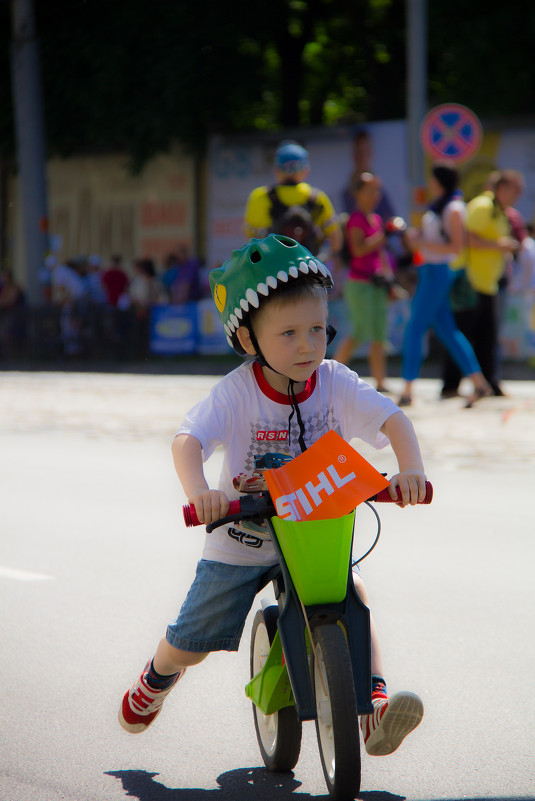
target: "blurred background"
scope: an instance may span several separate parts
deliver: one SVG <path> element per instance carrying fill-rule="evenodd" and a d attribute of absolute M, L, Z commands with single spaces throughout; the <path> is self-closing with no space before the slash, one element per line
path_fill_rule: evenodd
<path fill-rule="evenodd" d="M 229 354 L 208 296 L 207 273 L 243 243 L 242 223 L 246 197 L 254 187 L 272 182 L 273 152 L 283 138 L 297 139 L 310 151 L 310 183 L 325 189 L 339 214 L 347 213 L 345 194 L 354 166 L 354 139 L 364 131 L 370 140 L 369 166 L 380 175 L 396 215 L 414 221 L 425 204 L 425 180 L 430 161 L 420 141 L 425 114 L 443 104 L 462 104 L 479 120 L 482 136 L 476 151 L 459 161 L 466 200 L 480 192 L 491 170 L 508 167 L 522 172 L 526 186 L 517 206 L 528 224 L 535 217 L 535 64 L 531 52 L 535 31 L 535 6 L 527 0 L 489 10 L 483 0 L 277 0 L 223 4 L 214 0 L 116 0 L 112 4 L 103 0 L 0 0 L 0 290 L 0 366 L 19 362 L 124 361 Z M 535 354 L 531 312 L 513 306 L 505 332 L 506 356 L 525 361 Z M 402 303 L 391 306 L 390 335 L 392 354 L 398 352 L 408 308 Z M 51 275 L 64 269 L 64 295 L 53 297 Z M 83 293 L 82 312 L 66 320 L 65 307 Z M 114 291 L 104 291 L 100 282 L 105 271 Z"/>

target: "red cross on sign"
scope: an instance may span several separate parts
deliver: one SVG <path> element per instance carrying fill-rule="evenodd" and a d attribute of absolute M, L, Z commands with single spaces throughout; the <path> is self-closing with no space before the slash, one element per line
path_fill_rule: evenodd
<path fill-rule="evenodd" d="M 421 143 L 426 153 L 434 159 L 441 159 L 448 160 L 458 163 L 466 161 L 475 155 L 479 149 L 482 137 L 482 129 L 479 119 L 470 109 L 458 104 L 444 104 L 436 107 L 429 111 L 422 124 L 420 134 Z"/>

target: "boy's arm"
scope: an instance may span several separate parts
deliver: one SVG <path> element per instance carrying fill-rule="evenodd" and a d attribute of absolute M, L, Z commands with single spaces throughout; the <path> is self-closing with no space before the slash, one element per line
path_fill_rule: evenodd
<path fill-rule="evenodd" d="M 425 484 L 426 478 L 418 441 L 411 422 L 402 411 L 398 411 L 388 418 L 380 429 L 389 439 L 397 459 L 399 468 L 399 473 L 392 477 L 389 492 L 394 501 L 397 497 L 396 486 L 400 489 L 402 500 L 400 506 L 412 505 L 424 500 L 426 491 Z"/>
<path fill-rule="evenodd" d="M 189 502 L 194 504 L 199 522 L 206 524 L 223 517 L 227 514 L 229 507 L 229 501 L 224 492 L 210 489 L 204 475 L 202 457 L 202 446 L 197 438 L 188 434 L 178 434 L 172 444 L 172 452 L 175 469 Z"/>

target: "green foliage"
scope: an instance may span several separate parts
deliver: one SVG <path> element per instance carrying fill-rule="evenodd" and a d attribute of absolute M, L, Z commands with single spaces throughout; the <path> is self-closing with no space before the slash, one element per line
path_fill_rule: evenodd
<path fill-rule="evenodd" d="M 74 0 L 34 0 L 42 65 L 48 147 L 55 154 L 118 150 L 128 153 L 134 170 L 177 140 L 192 150 L 202 150 L 209 134 L 404 118 L 406 105 L 405 2 L 401 0 L 234 0 L 229 5 L 216 0 Z M 429 107 L 441 102 L 463 102 L 483 117 L 529 113 L 534 106 L 535 64 L 530 52 L 535 33 L 535 3 L 523 0 L 490 11 L 483 1 L 428 0 Z M 0 158 L 14 153 L 9 49 L 11 35 L 10 2 L 0 0 Z"/>
<path fill-rule="evenodd" d="M 533 114 L 535 94 L 535 63 L 532 52 L 535 30 L 535 4 L 529 0 L 521 0 L 492 7 L 482 0 L 470 0 L 469 3 L 447 4 L 443 2 L 429 2 L 429 48 L 430 106 L 453 101 L 465 104 L 482 117 L 490 118 Z"/>

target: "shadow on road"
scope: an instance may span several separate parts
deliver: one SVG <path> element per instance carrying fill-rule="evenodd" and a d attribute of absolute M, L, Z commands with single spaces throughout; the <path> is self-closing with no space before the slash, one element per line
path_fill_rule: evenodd
<path fill-rule="evenodd" d="M 154 779 L 160 774 L 139 770 L 109 771 L 105 774 L 120 779 L 127 796 L 143 801 L 237 801 L 287 801 L 328 800 L 328 795 L 312 795 L 307 792 L 297 792 L 302 783 L 293 778 L 293 773 L 272 773 L 263 768 L 244 768 L 222 773 L 217 779 L 220 788 L 212 789 L 190 788 L 169 788 Z M 385 792 L 363 792 L 357 797 L 363 801 L 405 801 L 405 797 Z M 490 798 L 484 801 L 495 801 Z"/>
<path fill-rule="evenodd" d="M 217 777 L 218 788 L 209 790 L 200 788 L 169 788 L 154 779 L 159 773 L 152 773 L 142 770 L 107 771 L 106 774 L 120 779 L 127 796 L 135 798 L 139 801 L 237 801 L 293 801 L 313 801 L 328 801 L 329 795 L 312 795 L 307 792 L 299 792 L 300 782 L 295 779 L 293 773 L 272 773 L 262 767 L 238 769 L 226 772 Z M 428 801 L 535 801 L 535 795 L 518 797 L 507 796 L 479 798 L 475 797 L 428 799 Z M 375 791 L 363 791 L 357 796 L 358 801 L 406 801 L 405 797 L 387 792 Z"/>

